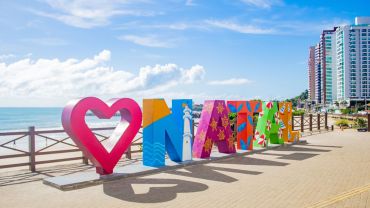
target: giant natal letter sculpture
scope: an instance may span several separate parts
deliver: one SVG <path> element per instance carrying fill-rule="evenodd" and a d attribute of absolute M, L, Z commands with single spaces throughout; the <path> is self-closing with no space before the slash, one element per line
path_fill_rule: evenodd
<path fill-rule="evenodd" d="M 295 142 L 299 140 L 300 136 L 300 132 L 298 131 L 292 131 L 292 103 L 290 102 L 280 102 L 279 105 L 279 109 L 280 121 L 279 126 L 280 124 L 280 129 L 279 133 L 285 142 Z"/>
<path fill-rule="evenodd" d="M 179 162 L 187 160 L 191 160 L 191 135 L 189 135 L 190 129 L 189 131 L 190 126 L 189 115 L 191 121 L 191 114 L 189 114 L 189 109 L 191 113 L 192 105 L 192 100 L 181 100 L 173 101 L 172 108 L 173 113 L 171 114 L 170 110 L 167 106 L 165 100 L 161 99 L 144 99 L 143 104 L 143 112 L 144 116 L 143 121 L 143 164 L 147 166 L 158 167 L 165 166 L 165 153 L 167 152 L 171 161 Z M 188 113 L 187 117 L 183 117 L 186 112 Z"/>
<path fill-rule="evenodd" d="M 266 146 L 268 141 L 273 144 L 283 144 L 284 142 L 279 136 L 279 118 L 277 102 L 264 102 L 262 109 L 262 111 L 259 116 L 255 134 L 255 137 L 254 146 Z"/>
<path fill-rule="evenodd" d="M 262 109 L 261 105 L 262 105 L 260 101 L 228 101 L 228 107 L 229 111 L 233 113 L 237 113 L 237 124 L 236 128 L 237 134 L 237 147 L 238 149 L 247 150 L 253 150 L 254 127 L 254 123 L 253 118 L 254 113 L 259 113 Z"/>
<path fill-rule="evenodd" d="M 232 137 L 232 132 L 229 121 L 228 114 L 224 100 L 209 100 L 205 102 L 202 111 L 198 129 L 194 140 L 193 149 L 193 157 L 198 158 L 209 158 L 212 150 L 213 143 L 217 143 L 218 150 L 222 153 L 234 153 L 236 152 L 234 143 L 234 139 Z"/>
<path fill-rule="evenodd" d="M 143 132 L 143 165 L 158 167 L 165 165 L 165 153 L 167 152 L 171 160 L 178 162 L 189 160 L 193 157 L 198 158 L 210 158 L 213 143 L 217 144 L 220 153 L 236 153 L 235 147 L 225 102 L 221 100 L 205 101 L 196 136 L 192 147 L 192 100 L 172 100 L 172 114 L 163 99 L 150 99 L 144 100 L 143 109 L 144 113 Z M 113 173 L 113 169 L 140 129 L 142 118 L 141 108 L 134 100 L 126 98 L 110 100 L 106 103 L 97 98 L 88 97 L 69 102 L 62 112 L 62 123 L 66 132 L 95 166 L 97 173 L 104 175 Z M 254 146 L 265 146 L 267 142 L 274 143 L 284 143 L 283 137 L 288 142 L 297 141 L 300 135 L 298 131 L 292 131 L 292 104 L 284 102 L 280 103 L 280 112 L 276 102 L 264 102 L 262 108 L 256 128 Z M 241 103 L 229 102 L 229 107 L 232 112 L 238 112 L 241 117 L 237 127 L 242 136 L 238 138 L 240 148 L 251 148 L 251 129 L 253 129 L 253 113 L 260 111 L 260 101 L 251 101 Z M 87 111 L 92 111 L 99 119 L 110 119 L 116 112 L 120 113 L 121 119 L 113 133 L 106 141 L 109 144 L 104 146 L 86 124 L 85 118 Z M 130 123 L 126 129 L 126 122 Z"/>
<path fill-rule="evenodd" d="M 126 98 L 118 99 L 112 99 L 105 103 L 99 99 L 94 97 L 88 97 L 69 102 L 63 111 L 62 118 L 62 124 L 66 132 L 72 139 L 79 148 L 90 160 L 96 166 L 96 172 L 102 175 L 113 173 L 113 169 L 131 143 L 140 128 L 142 120 L 142 113 L 140 107 L 134 100 Z M 106 148 L 102 145 L 95 135 L 86 124 L 85 119 L 86 113 L 90 110 L 100 119 L 110 119 L 116 112 L 120 111 L 121 120 L 111 136 L 107 141 L 110 145 Z M 125 130 L 126 122 L 129 122 L 129 126 Z"/>

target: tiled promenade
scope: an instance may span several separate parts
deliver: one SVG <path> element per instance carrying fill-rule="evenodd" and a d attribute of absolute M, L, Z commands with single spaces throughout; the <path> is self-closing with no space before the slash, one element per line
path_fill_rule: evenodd
<path fill-rule="evenodd" d="M 50 207 L 54 208 L 61 207 L 173 207 L 273 207 L 370 207 L 370 133 L 359 133 L 352 130 L 345 130 L 306 137 L 308 144 L 275 149 L 256 154 L 211 163 L 204 165 L 193 166 L 178 170 L 142 177 L 121 180 L 79 190 L 63 192 L 45 185 L 38 179 L 54 173 L 59 170 L 51 170 L 47 172 L 32 174 L 25 172 L 12 173 L 8 176 L 0 174 L 0 207 Z M 71 166 L 71 171 L 79 170 L 79 165 Z"/>

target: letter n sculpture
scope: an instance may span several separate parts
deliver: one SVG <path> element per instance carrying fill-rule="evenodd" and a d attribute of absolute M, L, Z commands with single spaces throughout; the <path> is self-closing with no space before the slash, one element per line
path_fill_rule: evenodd
<path fill-rule="evenodd" d="M 171 161 L 180 162 L 187 160 L 191 160 L 191 129 L 192 119 L 191 114 L 192 104 L 192 100 L 174 100 L 172 104 L 172 114 L 164 99 L 144 99 L 143 104 L 143 164 L 147 166 L 156 167 L 165 166 L 165 155 L 166 151 Z"/>

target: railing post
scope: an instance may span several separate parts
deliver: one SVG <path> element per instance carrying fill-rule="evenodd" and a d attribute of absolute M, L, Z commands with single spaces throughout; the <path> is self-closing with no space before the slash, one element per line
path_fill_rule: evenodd
<path fill-rule="evenodd" d="M 331 131 L 334 131 L 334 125 L 331 125 Z"/>
<path fill-rule="evenodd" d="M 370 114 L 367 115 L 368 121 L 368 132 L 370 132 Z"/>
<path fill-rule="evenodd" d="M 325 116 L 325 129 L 329 129 L 328 124 L 328 114 L 326 111 Z"/>
<path fill-rule="evenodd" d="M 304 132 L 304 116 L 302 113 L 301 118 L 301 132 Z"/>
<path fill-rule="evenodd" d="M 321 126 L 320 122 L 321 124 L 320 119 L 320 115 L 318 112 L 317 117 L 317 129 L 320 130 L 320 124 Z"/>
<path fill-rule="evenodd" d="M 127 150 L 126 153 L 126 158 L 128 159 L 132 159 L 131 154 L 131 145 L 130 145 Z"/>
<path fill-rule="evenodd" d="M 36 171 L 35 156 L 35 128 L 36 127 L 32 126 L 28 128 L 29 132 L 29 163 L 29 169 L 31 172 L 35 172 Z"/>
<path fill-rule="evenodd" d="M 312 133 L 312 121 L 313 115 L 311 114 L 309 114 L 309 129 Z"/>
<path fill-rule="evenodd" d="M 88 158 L 84 155 L 86 154 L 82 153 L 82 158 L 83 156 L 82 160 L 83 164 L 88 165 Z"/>
<path fill-rule="evenodd" d="M 293 114 L 291 119 L 293 120 L 291 120 L 292 122 L 291 121 L 292 125 L 292 131 L 294 131 L 294 116 Z"/>

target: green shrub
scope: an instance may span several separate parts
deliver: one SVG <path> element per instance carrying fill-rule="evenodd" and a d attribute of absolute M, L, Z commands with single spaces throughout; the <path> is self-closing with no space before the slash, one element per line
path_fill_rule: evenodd
<path fill-rule="evenodd" d="M 229 113 L 228 115 L 230 123 L 231 128 L 233 132 L 236 130 L 235 125 L 236 127 L 237 117 L 237 113 Z"/>
<path fill-rule="evenodd" d="M 335 124 L 335 125 L 344 127 L 348 127 L 349 125 L 349 121 L 346 119 L 340 119 L 336 121 Z"/>
<path fill-rule="evenodd" d="M 356 118 L 355 121 L 354 120 L 356 126 L 360 128 L 362 128 L 366 127 L 367 121 L 363 118 Z"/>
<path fill-rule="evenodd" d="M 237 113 L 229 113 L 228 117 L 229 115 L 229 120 L 232 121 L 235 119 L 236 119 L 237 115 Z"/>
<path fill-rule="evenodd" d="M 305 110 L 294 110 L 293 112 L 293 116 L 297 116 L 304 115 L 305 114 Z"/>
<path fill-rule="evenodd" d="M 259 115 L 259 113 L 255 113 L 253 116 L 253 122 L 256 127 L 258 121 Z"/>
<path fill-rule="evenodd" d="M 340 110 L 342 114 L 346 114 L 345 115 L 357 113 L 357 111 L 355 110 L 349 109 L 351 108 L 345 108 L 347 109 L 342 109 Z"/>

